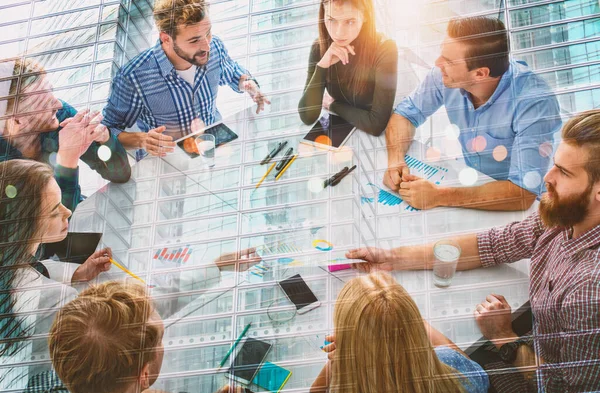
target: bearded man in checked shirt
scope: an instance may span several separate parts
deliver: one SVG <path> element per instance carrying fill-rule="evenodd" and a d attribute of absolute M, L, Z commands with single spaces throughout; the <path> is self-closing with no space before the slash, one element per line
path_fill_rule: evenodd
<path fill-rule="evenodd" d="M 500 357 L 518 372 L 512 381 L 504 380 L 498 390 L 520 393 L 525 391 L 556 392 L 600 392 L 600 110 L 592 110 L 573 117 L 562 129 L 562 141 L 554 154 L 554 164 L 544 178 L 548 192 L 542 198 L 538 212 L 521 221 L 480 233 L 461 236 L 455 239 L 463 250 L 457 269 L 465 270 L 531 259 L 529 295 L 533 317 L 533 338 L 529 340 L 518 337 L 511 324 L 510 305 L 502 295 L 492 294 L 476 307 L 475 318 L 484 336 L 498 348 Z M 390 250 L 365 248 L 349 251 L 346 257 L 364 259 L 367 263 L 355 265 L 362 270 L 384 269 L 390 270 L 433 269 L 433 245 L 402 247 Z"/>

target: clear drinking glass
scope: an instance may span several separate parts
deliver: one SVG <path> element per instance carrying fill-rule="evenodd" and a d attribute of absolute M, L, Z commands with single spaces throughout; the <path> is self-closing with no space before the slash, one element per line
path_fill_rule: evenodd
<path fill-rule="evenodd" d="M 435 286 L 443 288 L 450 286 L 456 270 L 457 264 L 461 254 L 461 248 L 454 240 L 440 240 L 434 244 L 433 250 L 435 259 L 433 267 L 434 279 L 433 281 Z"/>
<path fill-rule="evenodd" d="M 202 161 L 209 167 L 213 167 L 215 164 L 215 158 L 214 160 L 215 152 L 215 136 L 211 134 L 201 134 L 195 139 L 198 150 L 202 158 Z"/>

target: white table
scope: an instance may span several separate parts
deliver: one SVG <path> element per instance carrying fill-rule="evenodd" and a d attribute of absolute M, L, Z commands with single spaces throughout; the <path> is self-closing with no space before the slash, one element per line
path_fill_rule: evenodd
<path fill-rule="evenodd" d="M 72 218 L 72 231 L 99 231 L 104 233 L 102 244 L 112 247 L 116 259 L 157 288 L 152 289 L 168 326 L 165 336 L 165 359 L 161 376 L 155 388 L 169 391 L 214 392 L 227 381 L 217 366 L 246 323 L 253 322 L 248 335 L 271 342 L 274 346 L 267 359 L 294 372 L 284 391 L 306 391 L 322 367 L 325 356 L 319 348 L 325 335 L 332 331 L 333 306 L 339 290 L 357 272 L 345 271 L 332 274 L 323 269 L 326 260 L 342 256 L 345 250 L 366 245 L 385 247 L 424 243 L 462 233 L 481 230 L 524 218 L 525 212 L 505 213 L 443 208 L 410 212 L 374 203 L 360 203 L 368 182 L 382 176 L 386 162 L 384 138 L 373 138 L 361 132 L 354 135 L 344 152 L 336 154 L 301 147 L 302 155 L 278 182 L 267 181 L 257 191 L 253 187 L 267 169 L 258 163 L 280 140 L 287 139 L 293 148 L 308 128 L 286 120 L 293 115 L 255 116 L 247 111 L 225 122 L 241 136 L 238 140 L 217 149 L 216 166 L 210 170 L 179 152 L 162 159 L 149 157 L 136 164 L 131 180 L 125 185 L 110 184 L 80 205 Z M 523 261 L 513 265 L 458 273 L 449 289 L 433 287 L 431 271 L 395 272 L 395 277 L 414 297 L 424 317 L 464 349 L 480 336 L 472 316 L 473 307 L 491 292 L 503 293 L 515 308 L 527 301 L 528 265 Z M 286 322 L 273 323 L 266 311 L 273 301 L 285 297 L 276 282 L 299 272 L 322 302 L 321 307 Z M 241 263 L 216 274 L 212 261 L 224 253 L 278 242 L 293 243 L 296 248 L 281 248 L 263 258 L 274 267 L 259 280 L 240 272 L 248 267 Z M 153 256 L 166 247 L 171 251 L 188 245 L 194 249 L 187 263 L 158 262 Z M 335 187 L 317 191 L 314 185 L 352 163 L 358 165 L 357 171 Z M 451 158 L 436 164 L 450 167 L 447 182 L 455 184 L 458 171 L 465 167 L 464 162 Z M 323 253 L 311 247 L 313 239 L 327 239 L 335 245 L 333 252 Z M 416 141 L 408 154 L 423 160 L 425 147 Z M 299 262 L 295 267 L 276 262 L 282 257 L 289 257 Z M 480 175 L 480 181 L 490 180 Z"/>

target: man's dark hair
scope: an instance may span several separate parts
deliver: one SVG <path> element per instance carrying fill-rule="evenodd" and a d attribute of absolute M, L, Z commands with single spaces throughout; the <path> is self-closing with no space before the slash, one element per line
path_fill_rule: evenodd
<path fill-rule="evenodd" d="M 447 30 L 448 36 L 459 41 L 467 46 L 467 50 L 465 56 L 466 63 L 469 70 L 485 67 L 489 68 L 491 77 L 498 77 L 504 74 L 508 70 L 509 64 L 509 44 L 508 33 L 503 22 L 497 19 L 480 16 L 475 17 L 455 18 L 449 22 Z"/>

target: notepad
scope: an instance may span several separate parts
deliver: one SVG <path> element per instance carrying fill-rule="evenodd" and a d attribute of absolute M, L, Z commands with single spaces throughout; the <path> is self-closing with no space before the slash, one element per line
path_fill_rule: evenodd
<path fill-rule="evenodd" d="M 273 393 L 277 393 L 281 391 L 291 376 L 292 372 L 277 365 L 266 361 L 258 371 L 252 382 L 257 385 Z"/>

